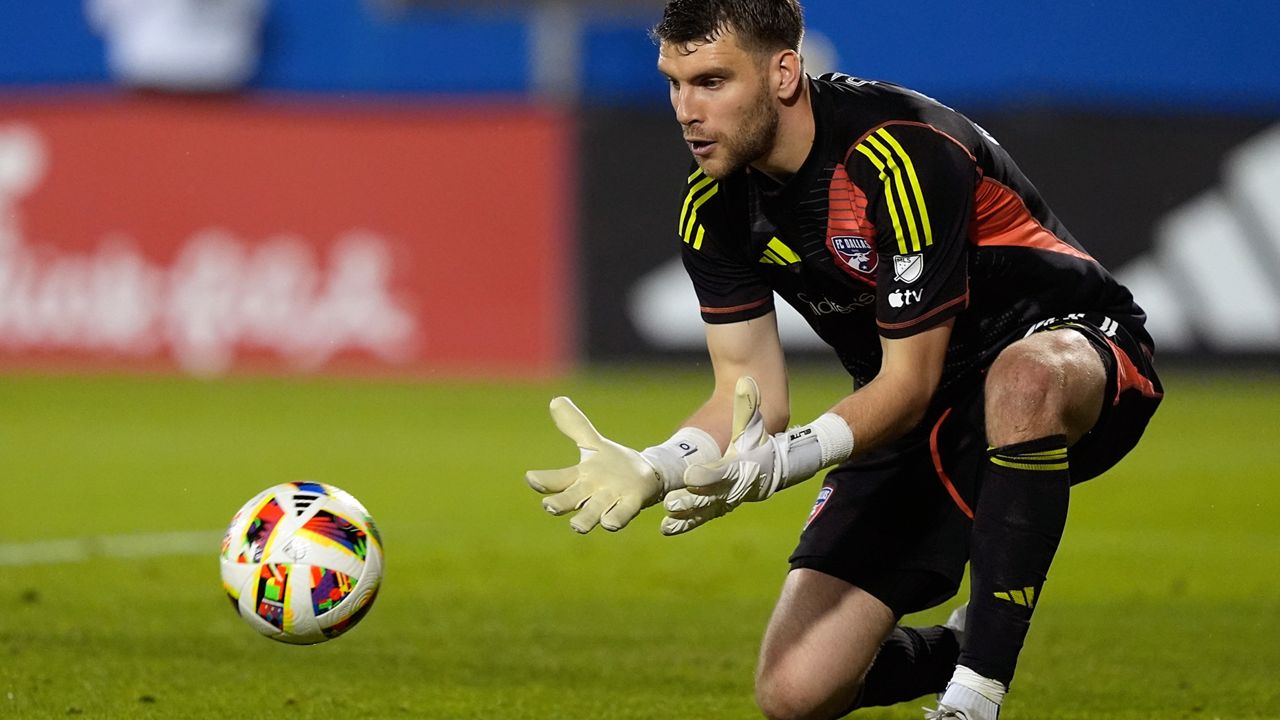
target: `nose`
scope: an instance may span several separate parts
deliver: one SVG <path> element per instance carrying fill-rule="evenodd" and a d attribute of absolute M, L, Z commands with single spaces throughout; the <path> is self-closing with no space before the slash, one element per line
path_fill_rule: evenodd
<path fill-rule="evenodd" d="M 702 120 L 699 109 L 693 98 L 690 86 L 685 86 L 678 89 L 672 88 L 672 103 L 677 120 L 681 125 L 686 127 Z"/>

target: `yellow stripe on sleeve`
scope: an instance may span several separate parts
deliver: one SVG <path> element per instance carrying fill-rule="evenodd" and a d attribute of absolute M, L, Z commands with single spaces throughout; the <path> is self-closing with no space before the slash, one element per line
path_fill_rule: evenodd
<path fill-rule="evenodd" d="M 906 222 L 906 226 L 911 238 L 911 246 L 913 251 L 917 252 L 921 250 L 921 241 L 915 215 L 912 211 L 907 187 L 910 183 L 910 178 L 905 171 L 902 165 L 888 148 L 874 137 L 868 137 L 865 141 L 882 155 L 897 192 Z M 886 188 L 888 188 L 888 179 L 886 179 Z M 886 174 L 883 170 L 882 176 Z"/>
<path fill-rule="evenodd" d="M 912 161 L 909 155 L 897 140 L 890 134 L 886 128 L 881 128 L 875 133 L 889 143 L 902 161 L 902 166 L 906 171 L 913 191 L 924 236 L 924 246 L 932 245 L 932 233 L 930 220 L 925 203 L 921 186 Z"/>
<path fill-rule="evenodd" d="M 894 191 L 885 165 L 871 148 L 863 144 L 859 144 L 855 149 L 868 158 L 880 171 L 880 178 L 885 186 L 885 199 L 892 221 L 895 235 L 897 239 L 899 252 L 904 255 L 908 253 L 903 227 L 894 198 Z"/>

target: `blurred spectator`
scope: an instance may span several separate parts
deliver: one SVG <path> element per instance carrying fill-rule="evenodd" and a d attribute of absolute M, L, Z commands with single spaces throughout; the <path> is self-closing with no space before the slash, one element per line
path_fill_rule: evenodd
<path fill-rule="evenodd" d="M 267 0 L 86 0 L 86 13 L 90 23 L 105 39 L 109 69 L 121 83 L 135 88 L 183 92 L 222 92 L 236 90 L 248 82 L 256 70 L 260 54 L 260 41 Z"/>

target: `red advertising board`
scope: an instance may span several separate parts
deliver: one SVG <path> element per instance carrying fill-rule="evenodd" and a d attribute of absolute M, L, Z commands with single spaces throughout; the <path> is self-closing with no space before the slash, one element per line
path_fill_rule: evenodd
<path fill-rule="evenodd" d="M 205 100 L 114 96 L 44 99 L 0 98 L 0 368 L 181 370 L 202 375 L 241 371 L 546 375 L 570 362 L 573 318 L 569 271 L 573 245 L 570 131 L 562 115 L 516 104 L 440 107 L 418 104 L 334 105 L 253 99 Z"/>

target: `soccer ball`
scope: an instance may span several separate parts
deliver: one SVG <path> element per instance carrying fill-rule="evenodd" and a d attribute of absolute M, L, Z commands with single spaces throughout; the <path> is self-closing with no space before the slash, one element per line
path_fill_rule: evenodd
<path fill-rule="evenodd" d="M 373 606 L 383 575 L 382 545 L 378 531 L 366 508 L 349 493 L 330 485 L 312 482 L 292 482 L 268 488 L 243 505 L 233 518 L 222 541 L 221 574 L 223 585 L 236 611 L 251 627 L 271 639 L 292 644 L 315 644 L 337 637 L 356 625 Z"/>

